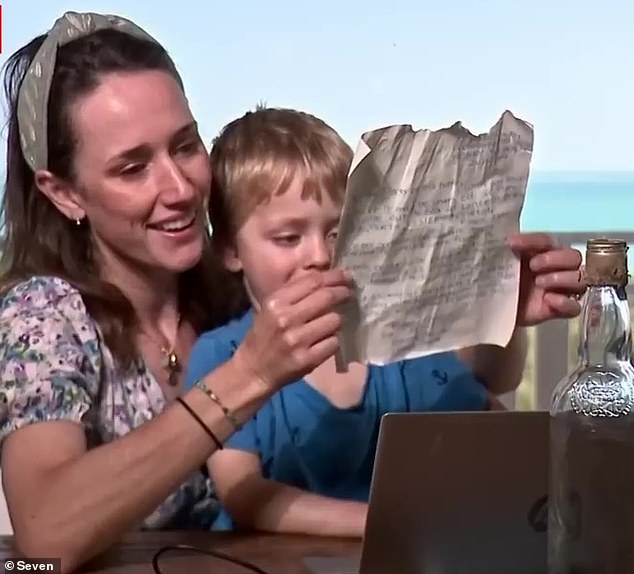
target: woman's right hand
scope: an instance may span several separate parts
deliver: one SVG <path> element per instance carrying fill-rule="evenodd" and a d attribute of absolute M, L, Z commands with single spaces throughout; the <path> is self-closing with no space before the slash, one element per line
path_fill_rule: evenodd
<path fill-rule="evenodd" d="M 337 334 L 342 324 L 342 318 L 336 310 L 337 306 L 349 299 L 352 293 L 352 279 L 345 271 L 338 269 L 312 273 L 287 284 L 265 301 L 255 316 L 253 326 L 234 355 L 234 359 L 251 374 L 273 389 L 283 386 L 301 378 L 313 370 L 336 352 L 338 345 Z"/>

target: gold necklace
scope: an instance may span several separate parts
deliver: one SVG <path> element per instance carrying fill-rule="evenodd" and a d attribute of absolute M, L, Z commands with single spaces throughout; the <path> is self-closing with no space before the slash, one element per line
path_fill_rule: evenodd
<path fill-rule="evenodd" d="M 178 376 L 181 371 L 181 366 L 176 347 L 181 324 L 181 316 L 179 312 L 177 320 L 177 326 L 173 344 L 170 345 L 168 338 L 161 333 L 161 337 L 163 338 L 163 344 L 158 345 L 163 356 L 162 364 L 163 368 L 167 370 L 168 376 L 167 381 L 170 386 L 177 386 L 178 382 Z M 150 335 L 153 340 L 155 338 Z"/>

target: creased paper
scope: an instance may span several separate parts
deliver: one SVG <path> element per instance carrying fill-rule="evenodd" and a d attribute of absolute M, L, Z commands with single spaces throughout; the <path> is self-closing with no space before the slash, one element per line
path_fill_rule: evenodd
<path fill-rule="evenodd" d="M 446 129 L 414 131 L 410 125 L 391 126 L 366 133 L 361 138 L 350 172 L 333 265 L 351 270 L 357 287 L 355 299 L 344 306 L 344 321 L 337 360 L 340 370 L 350 362 L 382 364 L 483 343 L 503 346 L 508 344 L 515 325 L 519 288 L 519 262 L 508 245 L 508 235 L 518 230 L 530 168 L 533 145 L 533 127 L 506 111 L 488 133 L 476 136 L 457 123 Z"/>

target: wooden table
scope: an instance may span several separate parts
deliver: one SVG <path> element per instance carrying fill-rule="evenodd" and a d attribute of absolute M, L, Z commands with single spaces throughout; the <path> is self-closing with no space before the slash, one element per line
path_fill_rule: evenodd
<path fill-rule="evenodd" d="M 192 545 L 205 549 L 219 551 L 254 564 L 269 574 L 309 574 L 302 559 L 309 556 L 354 556 L 360 553 L 361 545 L 359 541 L 304 536 L 192 532 L 139 532 L 127 536 L 123 542 L 81 570 L 82 573 L 103 574 L 153 574 L 152 558 L 161 547 L 182 544 Z M 162 574 L 247 574 L 252 571 L 215 558 L 183 551 L 165 553 L 161 556 L 159 564 Z M 16 554 L 12 547 L 12 537 L 0 537 L 0 568 L 6 558 L 14 558 Z"/>

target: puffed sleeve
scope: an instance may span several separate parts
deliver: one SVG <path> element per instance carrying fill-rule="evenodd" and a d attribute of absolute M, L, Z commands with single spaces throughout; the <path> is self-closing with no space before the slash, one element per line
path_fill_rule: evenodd
<path fill-rule="evenodd" d="M 87 313 L 79 292 L 61 279 L 49 277 L 35 277 L 14 287 L 4 296 L 0 305 L 0 442 L 13 431 L 33 423 L 57 420 L 73 421 L 83 425 L 87 432 L 93 431 L 90 413 L 99 394 L 99 378 L 101 359 L 98 334 L 93 322 Z"/>

